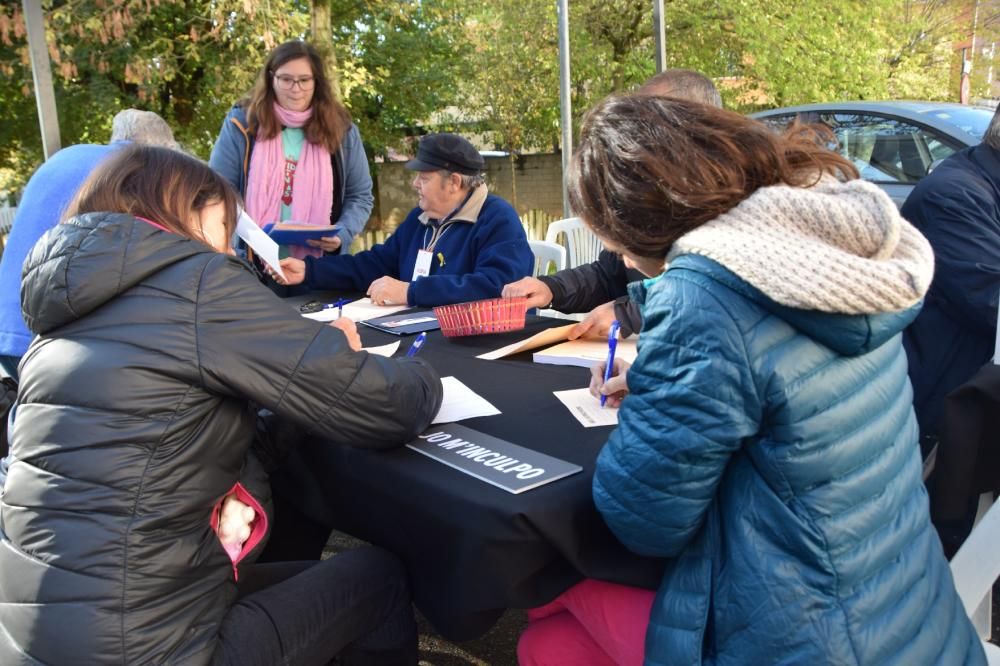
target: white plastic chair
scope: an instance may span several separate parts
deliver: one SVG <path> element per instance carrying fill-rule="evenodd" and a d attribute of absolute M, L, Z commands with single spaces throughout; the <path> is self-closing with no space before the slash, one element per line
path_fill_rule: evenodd
<path fill-rule="evenodd" d="M 13 222 L 16 212 L 16 207 L 5 206 L 0 209 L 0 254 L 5 249 L 5 245 L 7 238 L 11 231 Z"/>
<path fill-rule="evenodd" d="M 566 238 L 565 245 L 568 251 L 568 267 L 572 268 L 596 261 L 602 248 L 602 244 L 596 235 L 585 226 L 580 218 L 569 218 L 553 222 L 549 225 L 546 235 L 545 241 L 555 243 L 560 234 L 564 234 Z"/>
<path fill-rule="evenodd" d="M 528 243 L 535 258 L 535 263 L 532 275 L 534 277 L 541 275 L 548 275 L 550 264 L 554 265 L 556 272 L 566 268 L 566 249 L 560 244 L 547 241 L 533 240 L 529 240 Z"/>
<path fill-rule="evenodd" d="M 955 586 L 964 607 L 983 643 L 988 663 L 992 666 L 1000 666 L 1000 647 L 988 642 L 991 634 L 991 619 L 992 587 L 1000 575 L 1000 501 L 989 505 L 993 498 L 989 495 L 980 496 L 981 517 L 950 563 Z M 981 513 L 988 506 L 985 516 Z"/>

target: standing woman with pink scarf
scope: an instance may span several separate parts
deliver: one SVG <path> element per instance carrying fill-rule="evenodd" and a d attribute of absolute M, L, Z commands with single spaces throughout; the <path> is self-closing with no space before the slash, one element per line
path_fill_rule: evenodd
<path fill-rule="evenodd" d="M 244 198 L 248 214 L 261 225 L 287 221 L 318 226 L 337 225 L 338 229 L 319 241 L 309 241 L 309 246 L 290 246 L 289 255 L 299 258 L 346 251 L 356 234 L 364 228 L 373 206 L 372 185 L 367 159 L 358 130 L 346 109 L 334 96 L 325 74 L 322 59 L 314 48 L 305 42 L 291 41 L 278 46 L 268 57 L 249 96 L 232 107 L 225 120 L 209 160 L 210 166 L 231 182 Z"/>

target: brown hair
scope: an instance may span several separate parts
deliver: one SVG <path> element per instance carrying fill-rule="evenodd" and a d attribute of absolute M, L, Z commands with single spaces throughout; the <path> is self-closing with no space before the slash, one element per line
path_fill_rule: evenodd
<path fill-rule="evenodd" d="M 859 177 L 856 168 L 846 159 L 824 147 L 825 141 L 834 138 L 827 128 L 795 125 L 784 135 L 778 135 L 761 123 L 732 112 L 684 100 L 638 95 L 608 97 L 589 112 L 583 123 L 579 148 L 573 157 L 567 182 L 570 206 L 598 235 L 637 257 L 664 259 L 676 239 L 736 206 L 759 188 L 779 183 L 799 187 L 813 186 L 825 173 L 845 180 Z"/>
<path fill-rule="evenodd" d="M 325 72 L 322 59 L 313 46 L 298 40 L 283 43 L 271 52 L 259 74 L 250 95 L 240 104 L 247 109 L 248 121 L 252 127 L 257 126 L 256 135 L 262 139 L 271 139 L 281 132 L 282 126 L 273 109 L 276 100 L 273 81 L 275 72 L 287 62 L 303 58 L 309 61 L 314 81 L 313 97 L 311 102 L 312 116 L 303 128 L 306 139 L 311 143 L 324 146 L 331 154 L 337 151 L 352 122 L 349 112 L 334 96 Z"/>
<path fill-rule="evenodd" d="M 231 237 L 235 229 L 238 211 L 238 197 L 228 182 L 204 163 L 184 153 L 166 148 L 140 144 L 132 144 L 117 151 L 98 166 L 86 180 L 63 214 L 63 221 L 80 214 L 102 211 L 125 213 L 137 217 L 145 218 L 179 235 L 205 242 L 200 229 L 191 229 L 190 218 L 207 205 L 220 201 L 224 204 L 226 234 Z"/>

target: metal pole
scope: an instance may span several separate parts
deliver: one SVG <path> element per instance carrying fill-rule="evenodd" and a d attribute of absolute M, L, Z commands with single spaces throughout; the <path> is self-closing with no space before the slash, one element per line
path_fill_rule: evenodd
<path fill-rule="evenodd" d="M 656 53 L 655 52 L 656 69 L 657 73 L 664 71 L 666 67 L 665 38 L 663 0 L 654 0 L 653 7 L 654 38 Z"/>
<path fill-rule="evenodd" d="M 61 148 L 57 111 L 46 39 L 44 18 L 39 0 L 23 0 L 24 17 L 33 76 L 33 81 L 45 159 L 47 159 Z"/>
<path fill-rule="evenodd" d="M 570 86 L 570 52 L 568 18 L 568 0 L 557 0 L 559 47 L 560 87 L 561 126 L 562 142 L 563 206 L 564 218 L 570 215 L 566 182 L 573 146 Z"/>

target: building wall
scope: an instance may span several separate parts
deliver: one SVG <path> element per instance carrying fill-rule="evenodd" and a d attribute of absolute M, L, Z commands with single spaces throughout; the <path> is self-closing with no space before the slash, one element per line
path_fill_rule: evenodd
<path fill-rule="evenodd" d="M 516 160 L 512 179 L 509 157 L 486 157 L 486 179 L 490 191 L 511 203 L 522 217 L 530 210 L 539 210 L 555 218 L 562 218 L 562 179 L 561 154 L 534 154 L 522 156 Z M 416 203 L 415 193 L 410 185 L 414 173 L 405 169 L 405 161 L 379 164 L 377 200 L 368 229 L 380 228 L 387 231 L 396 228 Z M 516 205 L 513 191 L 512 182 L 516 183 Z"/>

